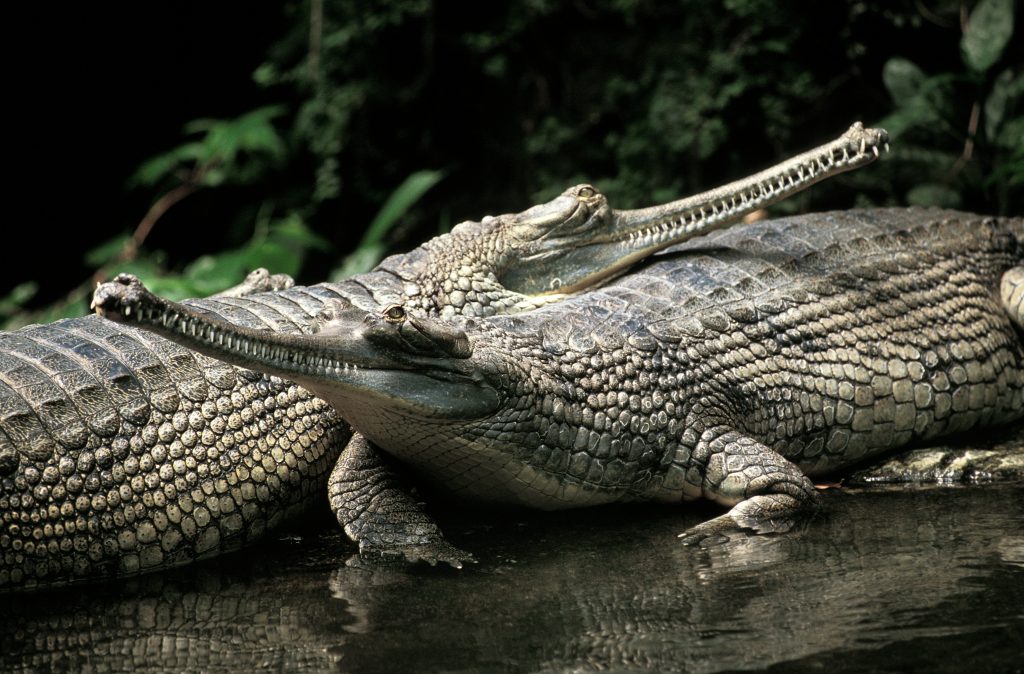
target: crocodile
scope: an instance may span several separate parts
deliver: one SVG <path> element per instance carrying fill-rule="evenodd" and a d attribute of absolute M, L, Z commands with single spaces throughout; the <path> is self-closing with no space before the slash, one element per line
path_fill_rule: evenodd
<path fill-rule="evenodd" d="M 451 560 L 454 553 L 442 543 L 430 548 L 432 526 L 414 501 L 391 489 L 386 471 L 372 447 L 349 429 L 326 404 L 294 384 L 215 362 L 148 334 L 85 317 L 0 335 L 0 589 L 140 572 L 181 564 L 243 545 L 315 502 L 332 467 L 330 502 L 343 526 L 368 551 L 381 531 L 393 549 L 395 536 L 417 536 L 403 553 Z M 369 310 L 396 301 L 423 315 L 484 315 L 522 311 L 551 302 L 621 272 L 637 259 L 702 231 L 727 226 L 747 214 L 831 175 L 872 162 L 887 145 L 885 132 L 855 125 L 838 139 L 744 180 L 663 206 L 631 211 L 611 210 L 604 196 L 590 185 L 575 186 L 548 203 L 523 212 L 464 223 L 410 253 L 387 258 L 375 271 L 343 282 L 302 288 L 261 271 L 228 293 L 191 304 L 234 321 L 285 332 L 300 332 L 314 323 L 325 302 L 339 296 Z M 398 532 L 391 521 L 398 511 L 403 515 Z"/>
<path fill-rule="evenodd" d="M 998 218 L 941 210 L 883 209 L 814 214 L 724 230 L 678 244 L 615 282 L 523 314 L 443 319 L 415 316 L 397 304 L 372 312 L 339 300 L 332 317 L 316 335 L 267 334 L 152 295 L 134 276 L 122 275 L 97 289 L 93 302 L 102 316 L 145 328 L 212 357 L 295 381 L 327 401 L 365 437 L 433 484 L 467 500 L 558 509 L 632 500 L 681 501 L 709 498 L 730 510 L 681 534 L 687 545 L 720 539 L 738 531 L 786 533 L 819 502 L 812 477 L 840 471 L 911 443 L 1024 418 L 1024 217 Z"/>

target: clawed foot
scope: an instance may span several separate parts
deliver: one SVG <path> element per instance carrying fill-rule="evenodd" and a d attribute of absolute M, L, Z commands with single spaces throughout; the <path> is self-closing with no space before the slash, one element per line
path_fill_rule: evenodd
<path fill-rule="evenodd" d="M 773 494 L 755 496 L 736 505 L 729 512 L 697 525 L 678 535 L 682 543 L 688 546 L 699 545 L 703 547 L 723 543 L 740 534 L 781 534 L 789 531 L 801 520 L 811 514 L 814 510 L 813 504 L 799 504 L 791 497 L 786 495 Z"/>
<path fill-rule="evenodd" d="M 678 535 L 682 545 L 707 547 L 724 543 L 736 537 L 758 534 L 773 534 L 784 533 L 792 529 L 796 522 L 794 518 L 784 518 L 741 524 L 734 519 L 731 514 L 726 514 L 697 525 Z"/>
<path fill-rule="evenodd" d="M 722 544 L 730 540 L 730 534 L 735 535 L 744 530 L 732 518 L 728 513 L 697 525 L 678 535 L 681 543 L 686 546 L 698 546 L 705 547 Z"/>
<path fill-rule="evenodd" d="M 361 560 L 425 562 L 435 567 L 439 562 L 460 570 L 464 563 L 475 562 L 472 555 L 449 544 L 437 524 L 425 511 L 422 503 L 402 484 L 390 462 L 359 433 L 354 433 L 335 465 L 328 482 L 329 501 L 333 512 L 350 539 L 358 543 Z M 346 307 L 332 304 L 327 307 L 328 312 Z"/>
<path fill-rule="evenodd" d="M 434 567 L 439 563 L 447 564 L 456 569 L 462 569 L 464 563 L 477 563 L 472 554 L 455 547 L 443 540 L 424 543 L 390 544 L 361 542 L 360 547 L 360 554 L 361 558 L 393 560 L 403 559 L 409 563 L 425 562 Z"/>

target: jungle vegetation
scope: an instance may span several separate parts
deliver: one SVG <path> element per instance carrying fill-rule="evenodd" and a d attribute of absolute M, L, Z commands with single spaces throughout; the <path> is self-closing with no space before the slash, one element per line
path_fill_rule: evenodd
<path fill-rule="evenodd" d="M 821 185 L 770 210 L 774 214 L 875 205 L 940 205 L 993 214 L 1024 213 L 1024 55 L 1014 0 L 849 0 L 825 3 L 783 3 L 761 0 L 655 2 L 651 0 L 529 0 L 513 3 L 456 3 L 437 0 L 304 0 L 290 2 L 258 32 L 269 35 L 260 64 L 237 77 L 253 79 L 259 92 L 226 116 L 182 118 L 179 139 L 119 177 L 126 198 L 145 205 L 131 222 L 110 222 L 89 231 L 94 242 L 58 293 L 40 291 L 39 281 L 14 277 L 0 289 L 0 322 L 6 328 L 84 313 L 93 282 L 126 270 L 137 274 L 156 290 L 174 298 L 206 295 L 239 282 L 249 270 L 262 266 L 311 283 L 366 271 L 385 254 L 405 250 L 465 219 L 521 210 L 581 181 L 596 184 L 616 207 L 629 208 L 667 201 L 743 176 L 835 136 L 857 119 L 890 130 L 893 150 L 883 162 Z"/>

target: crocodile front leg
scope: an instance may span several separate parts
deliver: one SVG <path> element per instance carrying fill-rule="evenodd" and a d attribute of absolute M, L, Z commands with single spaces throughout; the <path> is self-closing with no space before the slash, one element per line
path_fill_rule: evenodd
<path fill-rule="evenodd" d="M 328 498 L 330 508 L 350 539 L 359 545 L 360 553 L 365 556 L 403 558 L 412 561 L 424 561 L 434 565 L 441 561 L 459 569 L 465 561 L 474 561 L 471 555 L 450 545 L 444 538 L 439 527 L 425 511 L 422 504 L 412 496 L 399 470 L 359 432 L 355 431 L 340 455 L 328 479 Z M 326 303 L 316 317 L 311 330 L 313 334 L 320 332 L 350 306 L 344 301 L 333 300 Z"/>
<path fill-rule="evenodd" d="M 434 565 L 441 561 L 459 569 L 466 562 L 475 561 L 471 554 L 453 546 L 445 540 L 438 526 L 424 510 L 423 505 L 401 486 L 399 476 L 387 460 L 362 435 L 355 433 L 345 448 L 330 475 L 328 486 L 330 506 L 348 536 L 359 545 L 360 554 L 366 556 L 403 557 L 409 561 L 424 561 Z"/>
<path fill-rule="evenodd" d="M 732 507 L 729 512 L 692 528 L 679 536 L 685 545 L 694 545 L 706 540 L 722 538 L 732 531 L 749 530 L 758 533 L 783 533 L 790 530 L 801 517 L 813 512 L 817 503 L 817 494 L 813 485 L 798 467 L 770 448 L 750 437 L 726 427 L 716 427 L 704 432 L 695 448 L 691 465 L 704 464 L 700 488 L 704 497 Z"/>

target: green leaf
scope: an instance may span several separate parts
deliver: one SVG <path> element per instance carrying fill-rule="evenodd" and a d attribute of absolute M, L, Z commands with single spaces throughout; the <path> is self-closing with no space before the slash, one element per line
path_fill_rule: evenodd
<path fill-rule="evenodd" d="M 997 62 L 1002 54 L 1012 35 L 1014 26 L 1014 0 L 980 0 L 970 15 L 968 25 L 961 39 L 961 51 L 964 62 L 975 71 L 984 72 Z"/>
<path fill-rule="evenodd" d="M 883 67 L 883 81 L 893 100 L 897 106 L 905 105 L 918 96 L 926 76 L 922 70 L 910 60 L 896 57 L 888 60 Z"/>
<path fill-rule="evenodd" d="M 1024 157 L 1024 145 L 1021 141 L 1024 136 L 1024 117 L 1014 117 L 1005 123 L 997 136 L 993 140 L 996 145 L 1010 151 L 1017 157 Z"/>
<path fill-rule="evenodd" d="M 205 150 L 201 143 L 195 142 L 188 142 L 165 153 L 152 158 L 144 162 L 129 179 L 128 183 L 129 187 L 142 186 L 152 186 L 169 177 L 187 165 L 191 165 L 199 161 L 205 154 Z"/>
<path fill-rule="evenodd" d="M 38 292 L 39 284 L 33 281 L 29 281 L 17 285 L 10 291 L 6 297 L 0 298 L 0 315 L 8 316 L 14 313 L 34 296 Z"/>
<path fill-rule="evenodd" d="M 986 187 L 1001 184 L 1011 188 L 1018 188 L 1024 186 L 1024 156 L 997 166 L 987 178 L 984 183 Z"/>
<path fill-rule="evenodd" d="M 68 298 L 52 304 L 39 311 L 31 312 L 21 312 L 13 314 L 7 321 L 0 325 L 0 329 L 7 331 L 12 331 L 33 323 L 49 323 L 57 320 L 85 315 L 89 312 L 88 305 L 86 298 L 85 285 L 69 294 Z M 91 297 L 91 291 L 87 294 Z"/>
<path fill-rule="evenodd" d="M 129 181 L 129 186 L 152 186 L 179 173 L 193 174 L 196 168 L 204 168 L 199 182 L 208 188 L 228 183 L 247 183 L 259 178 L 265 162 L 254 165 L 243 161 L 243 155 L 257 155 L 276 162 L 286 155 L 286 145 L 271 122 L 285 113 L 284 106 L 266 106 L 249 112 L 231 120 L 198 119 L 185 124 L 186 135 L 202 135 L 201 139 L 187 142 L 165 153 L 149 159 L 138 168 Z"/>
<path fill-rule="evenodd" d="M 443 177 L 443 173 L 439 171 L 424 170 L 413 173 L 397 188 L 390 195 L 367 229 L 360 246 L 379 243 L 411 206 L 416 202 Z"/>
<path fill-rule="evenodd" d="M 186 266 L 181 277 L 198 290 L 197 295 L 209 295 L 220 291 L 240 282 L 251 269 L 247 268 L 244 259 L 245 255 L 238 251 L 225 251 L 212 255 L 205 255 L 201 256 Z"/>
<path fill-rule="evenodd" d="M 109 262 L 117 256 L 123 249 L 130 237 L 127 235 L 119 235 L 91 249 L 85 253 L 84 259 L 86 264 L 92 267 L 97 268 L 101 267 Z"/>
<path fill-rule="evenodd" d="M 332 247 L 328 241 L 314 232 L 299 215 L 293 213 L 283 218 L 276 220 L 270 224 L 267 236 L 272 239 L 287 243 L 296 244 L 303 248 L 310 248 L 326 252 L 330 251 Z"/>
<path fill-rule="evenodd" d="M 274 273 L 284 273 L 294 276 L 298 274 L 306 251 L 312 248 L 330 250 L 330 244 L 311 231 L 299 215 L 292 214 L 268 224 L 265 233 L 258 232 L 250 241 L 238 248 L 200 257 L 186 266 L 182 276 L 194 290 L 191 296 L 212 294 L 240 283 L 248 273 L 257 268 L 264 267 Z"/>
<path fill-rule="evenodd" d="M 355 274 L 371 270 L 382 258 L 386 251 L 386 247 L 383 242 L 386 235 L 415 202 L 420 198 L 443 177 L 443 172 L 426 170 L 413 173 L 397 188 L 391 194 L 380 209 L 368 228 L 356 250 L 349 254 L 330 274 L 331 280 L 339 280 Z"/>
<path fill-rule="evenodd" d="M 991 142 L 997 138 L 1007 109 L 1011 109 L 1014 102 L 1024 90 L 1024 76 L 1014 77 L 1012 70 L 1006 69 L 996 79 L 984 105 L 985 123 L 985 137 Z"/>
<path fill-rule="evenodd" d="M 336 281 L 370 271 L 382 258 L 387 250 L 380 243 L 362 246 L 345 257 L 340 266 L 333 270 L 330 276 L 331 280 Z"/>
<path fill-rule="evenodd" d="M 228 181 L 230 175 L 229 171 L 218 167 L 214 167 L 205 171 L 199 181 L 200 184 L 206 187 L 216 187 L 223 184 Z"/>

